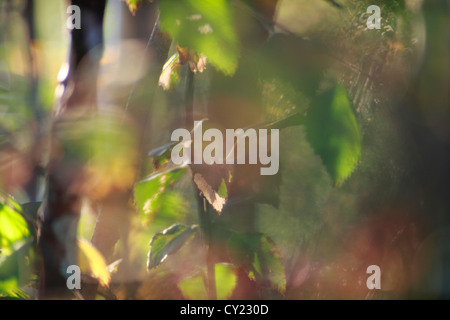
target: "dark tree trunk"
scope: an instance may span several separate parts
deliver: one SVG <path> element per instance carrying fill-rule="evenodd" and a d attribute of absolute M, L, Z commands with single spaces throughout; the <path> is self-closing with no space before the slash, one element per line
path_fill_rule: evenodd
<path fill-rule="evenodd" d="M 74 29 L 71 34 L 71 40 L 68 75 L 63 83 L 65 90 L 53 122 L 51 151 L 48 169 L 48 184 L 47 197 L 39 218 L 39 244 L 43 260 L 43 267 L 38 299 L 67 298 L 72 296 L 66 285 L 67 276 L 66 271 L 68 266 L 77 264 L 77 251 L 76 236 L 80 214 L 81 196 L 70 189 L 71 185 L 79 172 L 75 169 L 69 167 L 70 161 L 69 156 L 61 154 L 56 139 L 58 130 L 65 125 L 65 114 L 75 109 L 88 111 L 96 109 L 96 84 L 100 59 L 103 47 L 103 20 L 106 0 L 73 0 L 71 4 L 81 7 L 81 29 Z"/>

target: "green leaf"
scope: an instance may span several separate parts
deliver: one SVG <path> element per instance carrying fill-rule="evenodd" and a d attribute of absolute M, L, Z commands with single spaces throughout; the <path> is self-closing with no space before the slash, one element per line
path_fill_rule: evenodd
<path fill-rule="evenodd" d="M 222 300 L 229 299 L 237 283 L 237 277 L 235 273 L 235 268 L 229 264 L 216 264 L 214 268 L 215 272 L 217 299 Z M 206 289 L 204 272 L 202 274 L 183 279 L 177 284 L 186 299 L 193 300 L 204 300 L 208 299 L 207 291 Z"/>
<path fill-rule="evenodd" d="M 341 84 L 336 86 L 322 93 L 314 100 L 313 100 L 305 121 L 307 139 L 314 150 L 321 158 L 327 170 L 336 184 L 340 185 L 346 180 L 356 167 L 361 156 L 362 142 L 361 133 L 346 90 Z"/>
<path fill-rule="evenodd" d="M 233 264 L 244 267 L 250 278 L 259 282 L 264 285 L 270 285 L 270 287 L 284 294 L 286 287 L 286 281 L 284 268 L 281 257 L 273 241 L 266 235 L 258 233 L 233 233 L 228 242 L 228 251 Z"/>
<path fill-rule="evenodd" d="M 197 225 L 190 226 L 190 227 L 179 224 L 175 224 L 167 229 L 154 235 L 151 240 L 150 245 L 151 248 L 148 257 L 148 261 L 147 265 L 148 269 L 154 268 L 160 264 L 170 255 L 177 252 L 184 244 L 190 240 L 195 233 L 197 229 Z"/>
<path fill-rule="evenodd" d="M 165 0 L 158 3 L 161 12 L 160 19 L 162 29 L 170 34 L 175 41 L 182 47 L 192 50 L 199 54 L 204 54 L 209 62 L 219 70 L 228 75 L 232 75 L 236 70 L 238 63 L 239 49 L 237 36 L 233 22 L 231 5 L 229 0 Z"/>
<path fill-rule="evenodd" d="M 208 297 L 203 275 L 197 275 L 197 276 L 186 278 L 182 280 L 178 284 L 178 286 L 185 298 L 191 300 L 207 300 Z"/>
<path fill-rule="evenodd" d="M 161 207 L 162 206 L 167 195 L 165 191 L 183 176 L 187 171 L 187 167 L 183 167 L 163 172 L 158 172 L 153 174 L 144 180 L 135 185 L 134 196 L 135 203 L 142 217 L 152 218 Z"/>
<path fill-rule="evenodd" d="M 15 243 L 13 253 L 6 257 L 0 257 L 0 296 L 9 296 L 7 297 L 16 296 L 15 292 L 19 290 L 20 286 L 26 284 L 31 278 L 33 271 L 32 257 L 34 256 L 33 247 L 30 242 L 22 243 L 19 241 Z"/>
<path fill-rule="evenodd" d="M 29 237 L 30 234 L 27 223 L 20 213 L 18 213 L 22 211 L 19 205 L 10 197 L 0 192 L 0 257 L 8 255 L 12 253 L 13 249 L 13 244 L 17 241 L 21 240 L 25 241 L 25 239 Z"/>
<path fill-rule="evenodd" d="M 126 2 L 130 11 L 134 16 L 135 14 L 141 5 L 146 2 L 153 2 L 153 0 L 126 0 Z"/>
<path fill-rule="evenodd" d="M 217 293 L 217 298 L 220 300 L 224 300 L 229 298 L 232 294 L 235 287 L 237 283 L 237 277 L 235 272 L 235 268 L 229 264 L 216 264 L 215 267 L 216 289 Z"/>
<path fill-rule="evenodd" d="M 226 184 L 225 179 L 222 179 L 221 183 L 218 190 L 218 195 L 223 198 L 228 198 L 228 193 Z"/>

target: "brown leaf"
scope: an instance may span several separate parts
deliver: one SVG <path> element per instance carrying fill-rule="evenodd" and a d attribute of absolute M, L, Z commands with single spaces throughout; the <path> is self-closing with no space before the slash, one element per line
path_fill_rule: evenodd
<path fill-rule="evenodd" d="M 195 183 L 206 199 L 213 207 L 217 212 L 220 215 L 226 202 L 226 199 L 221 197 L 207 182 L 202 175 L 203 174 L 196 173 L 194 176 L 194 181 Z"/>

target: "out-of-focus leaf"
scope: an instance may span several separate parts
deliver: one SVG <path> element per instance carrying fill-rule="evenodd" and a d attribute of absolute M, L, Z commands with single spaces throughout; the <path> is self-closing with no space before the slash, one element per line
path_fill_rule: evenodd
<path fill-rule="evenodd" d="M 180 66 L 188 63 L 190 68 L 192 72 L 197 73 L 202 73 L 206 68 L 207 60 L 205 56 L 182 48 L 178 46 L 177 52 L 170 57 L 166 62 L 163 67 L 163 69 L 159 79 L 159 84 L 164 90 L 168 90 L 173 89 L 179 84 L 180 80 L 179 76 L 180 74 Z"/>
<path fill-rule="evenodd" d="M 179 53 L 177 52 L 169 58 L 165 64 L 164 64 L 162 72 L 159 79 L 159 84 L 164 90 L 168 90 L 172 89 L 178 85 L 180 79 L 179 78 L 179 65 L 180 67 L 179 58 Z"/>
<path fill-rule="evenodd" d="M 104 286 L 108 286 L 110 281 L 110 274 L 104 258 L 102 255 L 93 245 L 86 241 L 82 240 L 78 240 L 78 245 L 79 249 L 78 256 L 78 263 L 82 273 L 89 275 L 99 280 L 100 284 Z"/>
<path fill-rule="evenodd" d="M 33 265 L 32 260 L 33 254 L 31 250 L 33 249 L 31 242 L 23 243 L 19 240 L 14 247 L 14 252 L 5 258 L 0 257 L 0 296 L 17 296 L 15 293 L 20 287 L 30 280 Z"/>
<path fill-rule="evenodd" d="M 135 14 L 141 5 L 142 5 L 146 2 L 153 2 L 153 0 L 125 0 L 131 13 L 134 15 L 136 15 Z"/>
<path fill-rule="evenodd" d="M 234 271 L 234 267 L 229 264 L 216 264 L 214 268 L 215 272 L 216 286 L 217 299 L 222 300 L 229 299 L 237 283 L 237 277 Z M 204 276 L 205 275 L 201 274 L 199 275 L 181 280 L 178 284 L 178 286 L 186 299 L 195 300 L 204 300 L 208 299 L 206 288 L 205 285 Z"/>
<path fill-rule="evenodd" d="M 161 26 L 164 31 L 168 32 L 179 45 L 194 51 L 199 54 L 204 54 L 212 65 L 223 72 L 228 75 L 234 74 L 238 64 L 239 49 L 237 37 L 232 17 L 232 11 L 230 1 L 226 0 L 165 0 L 158 3 L 161 13 Z"/>
<path fill-rule="evenodd" d="M 207 300 L 208 298 L 205 283 L 204 276 L 198 274 L 197 276 L 186 278 L 182 280 L 178 283 L 178 286 L 185 298 L 191 300 Z"/>
<path fill-rule="evenodd" d="M 20 213 L 21 209 L 17 202 L 16 202 L 10 197 L 5 194 L 0 193 L 0 259 L 2 256 L 6 256 L 12 253 L 13 249 L 12 247 L 15 242 L 21 240 L 25 241 L 25 239 L 29 237 L 30 234 L 27 223 Z"/>
<path fill-rule="evenodd" d="M 233 266 L 229 264 L 216 264 L 215 267 L 216 288 L 217 294 L 217 299 L 222 300 L 228 299 L 231 295 L 237 283 L 237 277 Z"/>
<path fill-rule="evenodd" d="M 320 95 L 313 101 L 308 113 L 305 121 L 306 129 L 306 134 L 308 141 L 314 150 L 321 158 L 327 170 L 336 184 L 341 185 L 349 176 L 355 168 L 361 156 L 362 140 L 360 130 L 345 88 L 341 84 L 336 86 L 326 91 Z"/>
<path fill-rule="evenodd" d="M 147 265 L 148 269 L 154 268 L 160 264 L 170 255 L 177 252 L 188 240 L 190 240 L 197 230 L 197 226 L 195 225 L 189 227 L 184 225 L 179 224 L 175 224 L 167 229 L 154 235 L 151 240 L 150 245 L 150 251 L 148 255 L 148 261 Z"/>
<path fill-rule="evenodd" d="M 183 167 L 163 172 L 158 172 L 153 174 L 144 180 L 140 182 L 135 186 L 134 195 L 135 204 L 143 217 L 152 218 L 162 205 L 166 195 L 165 191 L 183 176 L 187 171 L 187 167 Z"/>
<path fill-rule="evenodd" d="M 239 266 L 243 266 L 248 273 L 250 278 L 259 282 L 264 285 L 267 284 L 272 288 L 284 293 L 286 286 L 285 270 L 282 261 L 281 256 L 273 241 L 266 235 L 258 233 L 233 233 L 228 242 L 228 250 L 232 263 Z"/>

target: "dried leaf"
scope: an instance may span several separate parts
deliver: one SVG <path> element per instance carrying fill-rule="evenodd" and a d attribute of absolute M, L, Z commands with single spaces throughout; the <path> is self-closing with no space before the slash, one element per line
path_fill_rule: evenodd
<path fill-rule="evenodd" d="M 221 213 L 226 202 L 226 199 L 220 196 L 207 182 L 202 175 L 203 174 L 196 173 L 194 176 L 194 181 L 198 188 L 206 199 L 213 207 L 218 213 L 219 214 Z"/>

